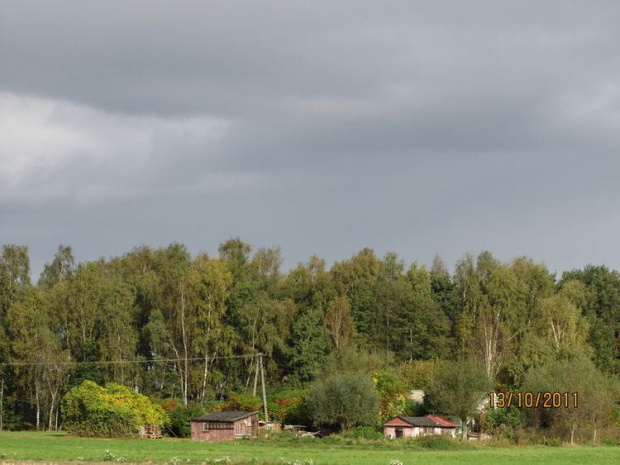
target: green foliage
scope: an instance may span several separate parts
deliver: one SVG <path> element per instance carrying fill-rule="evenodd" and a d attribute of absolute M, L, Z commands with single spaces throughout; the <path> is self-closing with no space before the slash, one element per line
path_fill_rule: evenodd
<path fill-rule="evenodd" d="M 620 327 L 620 273 L 603 267 L 591 266 L 565 273 L 558 285 L 545 266 L 524 257 L 503 264 L 489 252 L 462 257 L 452 274 L 438 257 L 430 270 L 416 263 L 408 264 L 393 252 L 380 257 L 368 248 L 330 267 L 316 255 L 286 273 L 281 272 L 282 257 L 279 248 L 255 248 L 237 238 L 222 243 L 217 258 L 201 253 L 194 257 L 183 244 L 174 243 L 164 248 L 139 247 L 122 256 L 76 264 L 70 247 L 61 246 L 35 286 L 30 282 L 28 248 L 6 244 L 0 251 L 0 362 L 9 362 L 0 369 L 3 382 L 2 416 L 4 427 L 55 428 L 60 399 L 71 388 L 87 380 L 139 388 L 142 393 L 204 405 L 235 392 L 251 393 L 258 351 L 265 354 L 265 375 L 269 394 L 286 385 L 286 389 L 303 388 L 314 380 L 361 371 L 373 377 L 380 397 L 381 419 L 399 413 L 422 414 L 421 407 L 404 402 L 402 388 L 426 390 L 432 403 L 432 385 L 443 365 L 460 353 L 479 359 L 493 380 L 521 391 L 527 378 L 564 360 L 592 359 L 600 374 L 620 374 L 616 329 Z M 274 419 L 295 423 L 311 423 L 302 391 L 271 397 L 268 407 Z M 614 404 L 601 402 L 601 413 L 578 421 L 586 425 L 614 423 Z M 262 410 L 260 400 L 234 398 L 219 408 Z M 545 413 L 527 412 L 523 421 L 543 425 L 567 423 Z M 601 383 L 613 385 L 606 375 Z M 594 392 L 589 399 L 601 399 Z"/>
<path fill-rule="evenodd" d="M 319 372 L 324 365 L 326 360 L 326 355 L 329 343 L 327 331 L 323 327 L 323 313 L 319 310 L 310 309 L 298 316 L 297 321 L 293 324 L 291 337 L 294 342 L 293 346 L 288 348 L 288 352 L 290 355 L 290 365 L 294 369 L 298 379 L 303 382 L 312 380 Z"/>
<path fill-rule="evenodd" d="M 380 353 L 355 346 L 351 344 L 341 344 L 339 348 L 333 351 L 328 358 L 325 366 L 322 372 L 323 377 L 339 373 L 353 373 L 363 371 L 369 374 L 377 370 L 389 370 L 394 361 L 391 353 Z"/>
<path fill-rule="evenodd" d="M 457 416 L 464 422 L 476 412 L 490 390 L 490 383 L 483 365 L 473 359 L 461 359 L 454 362 L 447 362 L 436 375 L 430 389 L 425 398 L 425 403 L 428 403 L 429 409 L 436 409 L 444 413 Z M 466 427 L 463 427 L 463 438 L 466 438 Z"/>
<path fill-rule="evenodd" d="M 80 385 L 74 388 L 67 394 L 63 400 L 62 410 L 67 430 L 76 436 L 99 437 L 116 437 L 129 436 L 137 433 L 141 427 L 147 424 L 154 424 L 163 427 L 168 421 L 167 415 L 161 407 L 152 404 L 147 397 L 134 392 L 126 387 L 112 384 L 104 388 L 91 381 L 86 381 Z"/>
<path fill-rule="evenodd" d="M 440 369 L 443 363 L 442 361 L 436 359 L 432 360 L 417 360 L 405 362 L 398 367 L 398 375 L 407 388 L 413 390 L 428 390 L 431 386 L 434 376 Z"/>
<path fill-rule="evenodd" d="M 111 398 L 112 402 L 120 406 L 127 407 L 138 415 L 141 425 L 148 424 L 153 424 L 162 427 L 168 422 L 168 418 L 165 412 L 161 406 L 153 404 L 149 398 L 132 390 L 127 387 L 111 383 L 106 386 L 107 393 Z"/>
<path fill-rule="evenodd" d="M 167 412 L 169 419 L 169 425 L 167 428 L 173 437 L 185 438 L 191 436 L 191 429 L 190 420 L 201 416 L 205 414 L 205 409 L 199 404 L 192 403 L 187 405 L 178 404 L 168 409 Z"/>
<path fill-rule="evenodd" d="M 516 439 L 517 431 L 522 427 L 523 423 L 521 415 L 517 408 L 497 408 L 488 410 L 482 420 L 482 424 L 483 430 L 491 434 L 497 439 L 503 438 L 512 440 Z"/>
<path fill-rule="evenodd" d="M 379 397 L 370 377 L 363 372 L 355 373 L 336 374 L 314 383 L 307 396 L 306 401 L 315 425 L 324 424 L 339 425 L 344 432 L 353 426 L 362 424 L 371 424 L 375 422 L 379 411 Z"/>
<path fill-rule="evenodd" d="M 236 393 L 229 395 L 229 401 L 221 403 L 216 406 L 215 410 L 220 411 L 257 411 L 261 410 L 263 406 L 262 401 L 259 397 L 253 396 L 249 394 Z"/>
<path fill-rule="evenodd" d="M 442 436 L 420 436 L 412 440 L 412 444 L 420 447 L 424 449 L 435 450 L 444 450 L 463 449 L 464 444 L 453 439 L 448 437 Z"/>
<path fill-rule="evenodd" d="M 297 390 L 295 391 L 287 391 L 279 393 L 273 397 L 272 401 L 269 405 L 269 412 L 270 418 L 281 423 L 296 424 L 310 424 L 311 422 L 305 398 L 307 392 L 303 390 Z"/>
<path fill-rule="evenodd" d="M 380 401 L 379 422 L 382 423 L 397 415 L 402 414 L 406 408 L 405 385 L 395 373 L 386 371 L 376 371 L 372 373 L 372 379 L 379 396 Z"/>
<path fill-rule="evenodd" d="M 588 342 L 594 349 L 594 360 L 598 367 L 603 370 L 616 373 L 620 373 L 620 357 L 617 356 L 618 352 L 617 343 L 615 337 L 615 330 L 620 326 L 620 273 L 615 270 L 610 270 L 604 266 L 597 266 L 589 265 L 582 269 L 563 273 L 562 278 L 559 284 L 563 291 L 568 286 L 570 291 L 570 284 L 577 281 L 583 284 L 584 288 L 580 293 L 570 292 L 570 297 L 577 296 L 579 300 L 573 299 L 574 304 L 583 310 L 584 315 L 592 329 L 588 335 Z"/>
<path fill-rule="evenodd" d="M 524 389 L 535 393 L 540 392 L 552 392 L 569 393 L 569 407 L 556 409 L 541 409 L 538 419 L 538 423 L 549 424 L 555 427 L 572 429 L 579 426 L 586 426 L 595 428 L 613 424 L 615 420 L 613 413 L 613 406 L 620 404 L 620 383 L 617 377 L 604 374 L 598 370 L 590 359 L 578 353 L 572 357 L 555 361 L 529 370 L 525 378 Z M 577 393 L 578 407 L 574 408 L 572 393 Z"/>
<path fill-rule="evenodd" d="M 347 432 L 350 436 L 357 439 L 376 440 L 380 440 L 384 439 L 384 435 L 382 431 L 374 427 L 368 426 L 359 426 Z"/>

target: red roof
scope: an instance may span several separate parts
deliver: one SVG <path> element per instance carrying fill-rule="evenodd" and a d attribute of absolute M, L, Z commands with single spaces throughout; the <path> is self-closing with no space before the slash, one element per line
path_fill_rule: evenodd
<path fill-rule="evenodd" d="M 384 426 L 410 426 L 427 427 L 450 428 L 455 428 L 460 425 L 444 417 L 427 415 L 423 417 L 416 417 L 398 416 L 385 423 Z"/>
<path fill-rule="evenodd" d="M 399 417 L 395 417 L 387 422 L 384 426 L 411 426 L 413 425 L 409 422 L 404 420 Z"/>
<path fill-rule="evenodd" d="M 443 427 L 457 427 L 460 425 L 444 417 L 428 415 L 427 417 L 436 423 L 438 426 Z"/>

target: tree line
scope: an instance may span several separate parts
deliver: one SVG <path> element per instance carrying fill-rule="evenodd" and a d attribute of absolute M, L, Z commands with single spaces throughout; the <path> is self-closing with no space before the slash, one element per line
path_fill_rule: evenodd
<path fill-rule="evenodd" d="M 65 393 L 85 380 L 126 386 L 152 397 L 198 403 L 252 391 L 258 354 L 264 354 L 267 381 L 271 391 L 301 388 L 320 378 L 326 367 L 345 367 L 350 353 L 363 354 L 368 363 L 391 368 L 411 388 L 424 389 L 442 361 L 466 358 L 478 361 L 495 385 L 516 388 L 564 363 L 583 366 L 608 380 L 620 374 L 620 273 L 603 266 L 587 266 L 555 276 L 544 265 L 522 256 L 504 264 L 488 252 L 463 255 L 451 273 L 439 256 L 429 268 L 414 263 L 408 266 L 393 252 L 380 258 L 369 248 L 328 268 L 324 259 L 315 256 L 284 273 L 280 248 L 254 248 L 238 238 L 220 244 L 217 256 L 191 255 L 185 245 L 174 243 L 165 248 L 139 247 L 121 256 L 76 264 L 71 248 L 61 245 L 36 282 L 31 282 L 28 250 L 26 246 L 4 245 L 0 258 L 0 428 L 56 428 L 62 421 L 59 405 Z"/>

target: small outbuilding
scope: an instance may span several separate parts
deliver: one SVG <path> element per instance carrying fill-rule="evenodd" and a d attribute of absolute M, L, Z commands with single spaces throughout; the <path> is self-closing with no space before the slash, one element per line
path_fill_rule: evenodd
<path fill-rule="evenodd" d="M 433 415 L 429 415 L 420 417 L 396 416 L 383 425 L 383 431 L 385 436 L 392 439 L 403 437 L 414 437 L 430 435 L 446 435 L 451 437 L 455 437 L 456 431 L 458 424 L 446 418 Z"/>
<path fill-rule="evenodd" d="M 216 412 L 200 417 L 191 420 L 191 434 L 192 440 L 201 441 L 227 441 L 239 438 L 252 436 L 256 431 L 258 427 L 258 412 L 238 411 L 225 411 L 221 412 Z"/>

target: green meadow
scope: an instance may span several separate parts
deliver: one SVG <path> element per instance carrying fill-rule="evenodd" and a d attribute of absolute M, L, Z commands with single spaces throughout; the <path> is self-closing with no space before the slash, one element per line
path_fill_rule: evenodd
<path fill-rule="evenodd" d="M 331 444 L 327 441 L 312 439 L 290 442 L 256 441 L 242 440 L 226 443 L 199 443 L 181 439 L 146 440 L 142 439 L 91 439 L 70 437 L 62 433 L 47 433 L 5 432 L 0 434 L 0 460 L 5 463 L 26 462 L 60 463 L 65 462 L 156 463 L 289 464 L 389 465 L 398 461 L 405 465 L 422 463 L 427 464 L 439 463 L 443 464 L 472 463 L 479 465 L 505 463 L 572 463 L 579 464 L 590 463 L 603 464 L 620 463 L 620 447 L 546 447 L 542 446 L 514 447 L 471 446 L 457 447 L 452 450 L 429 450 L 409 445 L 357 445 Z"/>

